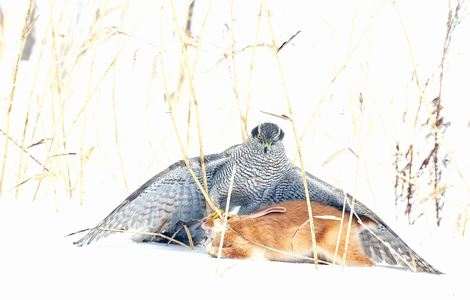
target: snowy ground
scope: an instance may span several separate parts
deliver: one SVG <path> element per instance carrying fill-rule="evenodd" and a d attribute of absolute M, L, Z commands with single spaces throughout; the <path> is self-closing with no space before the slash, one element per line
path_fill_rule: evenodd
<path fill-rule="evenodd" d="M 199 296 L 234 299 L 241 297 L 263 297 L 291 299 L 322 297 L 338 297 L 396 299 L 450 299 L 468 299 L 468 279 L 470 266 L 467 257 L 470 247 L 451 242 L 440 249 L 444 252 L 435 253 L 432 262 L 447 274 L 441 276 L 415 273 L 382 267 L 366 268 L 347 268 L 320 266 L 316 271 L 313 265 L 255 261 L 229 260 L 219 260 L 209 257 L 203 247 L 193 251 L 177 246 L 135 243 L 119 238 L 111 238 L 87 247 L 78 248 L 71 243 L 78 237 L 64 238 L 72 219 L 60 214 L 47 214 L 36 205 L 3 201 L 0 205 L 0 234 L 2 241 L 0 260 L 0 299 L 159 299 L 163 296 L 182 298 Z M 423 255 L 429 257 L 433 250 L 428 249 Z"/>

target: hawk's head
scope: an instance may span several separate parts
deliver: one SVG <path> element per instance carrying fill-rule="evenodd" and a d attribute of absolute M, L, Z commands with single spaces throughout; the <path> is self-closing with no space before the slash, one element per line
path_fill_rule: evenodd
<path fill-rule="evenodd" d="M 284 134 L 283 130 L 277 125 L 273 123 L 262 123 L 254 128 L 251 132 L 252 139 L 256 141 L 262 149 L 265 154 L 273 148 L 278 146 L 282 141 Z"/>

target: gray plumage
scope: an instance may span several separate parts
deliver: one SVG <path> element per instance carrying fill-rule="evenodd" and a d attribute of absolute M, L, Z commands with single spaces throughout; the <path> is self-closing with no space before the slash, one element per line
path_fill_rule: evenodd
<path fill-rule="evenodd" d="M 239 207 L 239 214 L 251 213 L 266 205 L 294 199 L 306 199 L 300 169 L 293 164 L 286 155 L 282 140 L 285 133 L 274 123 L 262 123 L 253 129 L 250 136 L 245 143 L 233 146 L 221 153 L 204 156 L 209 194 L 214 202 L 224 209 L 229 188 L 232 170 L 235 165 L 236 169 L 230 207 Z M 109 235 L 113 232 L 98 229 L 105 228 L 161 233 L 170 236 L 179 231 L 182 224 L 186 224 L 190 229 L 193 241 L 200 242 L 204 237 L 204 232 L 200 227 L 200 220 L 205 216 L 206 206 L 204 197 L 184 163 L 180 161 L 153 177 L 128 197 L 101 222 L 75 243 L 80 246 L 85 245 Z M 401 259 L 397 259 L 396 252 L 400 255 L 419 271 L 434 273 L 440 273 L 415 253 L 374 213 L 360 202 L 355 200 L 354 211 L 357 217 L 364 217 L 374 221 L 378 225 L 371 230 L 395 251 L 391 251 L 371 233 L 367 231 L 361 232 L 361 239 L 365 252 L 374 262 L 409 267 Z M 340 210 L 346 202 L 346 211 L 350 212 L 351 196 L 308 173 L 306 173 L 310 199 L 333 206 Z M 199 156 L 188 160 L 200 182 L 203 182 Z M 132 238 L 137 241 L 150 240 L 159 240 L 159 238 L 141 234 L 134 234 Z M 185 240 L 186 234 L 181 230 L 175 237 L 180 240 Z"/>
<path fill-rule="evenodd" d="M 367 256 L 376 264 L 384 264 L 401 267 L 405 269 L 415 270 L 419 272 L 424 272 L 436 274 L 443 274 L 422 258 L 415 252 L 392 230 L 385 224 L 378 222 L 376 225 L 371 227 L 369 231 L 364 229 L 360 234 L 360 238 L 362 246 Z"/>

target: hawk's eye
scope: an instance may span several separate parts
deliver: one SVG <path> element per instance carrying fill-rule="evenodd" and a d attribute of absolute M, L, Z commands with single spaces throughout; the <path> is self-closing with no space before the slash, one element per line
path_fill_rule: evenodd
<path fill-rule="evenodd" d="M 262 138 L 263 140 L 263 136 L 260 132 L 257 136 L 257 138 L 261 140 Z"/>

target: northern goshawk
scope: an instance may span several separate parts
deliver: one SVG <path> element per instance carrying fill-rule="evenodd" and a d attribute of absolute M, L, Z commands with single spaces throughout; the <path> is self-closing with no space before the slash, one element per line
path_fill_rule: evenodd
<path fill-rule="evenodd" d="M 224 209 L 229 189 L 233 167 L 236 166 L 231 196 L 230 207 L 238 207 L 240 214 L 251 213 L 266 205 L 294 199 L 306 199 L 300 168 L 296 167 L 287 156 L 282 141 L 285 134 L 278 125 L 271 123 L 262 123 L 253 129 L 250 136 L 244 143 L 230 147 L 222 153 L 207 155 L 204 159 L 209 196 L 220 208 Z M 205 233 L 200 226 L 200 220 L 206 215 L 206 203 L 203 195 L 183 161 L 179 161 L 149 180 L 129 196 L 102 221 L 74 244 L 82 246 L 107 236 L 113 232 L 101 228 L 161 233 L 170 237 L 179 230 L 183 224 L 187 226 L 195 243 L 202 241 Z M 431 273 L 440 273 L 412 250 L 408 245 L 373 212 L 360 202 L 355 199 L 354 212 L 357 218 L 366 217 L 378 224 L 371 230 L 364 230 L 361 234 L 362 245 L 366 254 L 376 263 L 384 263 Z M 341 209 L 345 206 L 346 211 L 350 212 L 352 200 L 350 195 L 310 174 L 306 173 L 308 189 L 311 199 Z M 199 181 L 203 183 L 200 156 L 188 160 Z M 132 238 L 137 241 L 162 239 L 143 234 L 135 233 Z M 187 235 L 184 230 L 180 230 L 174 237 L 179 240 L 185 240 Z"/>

